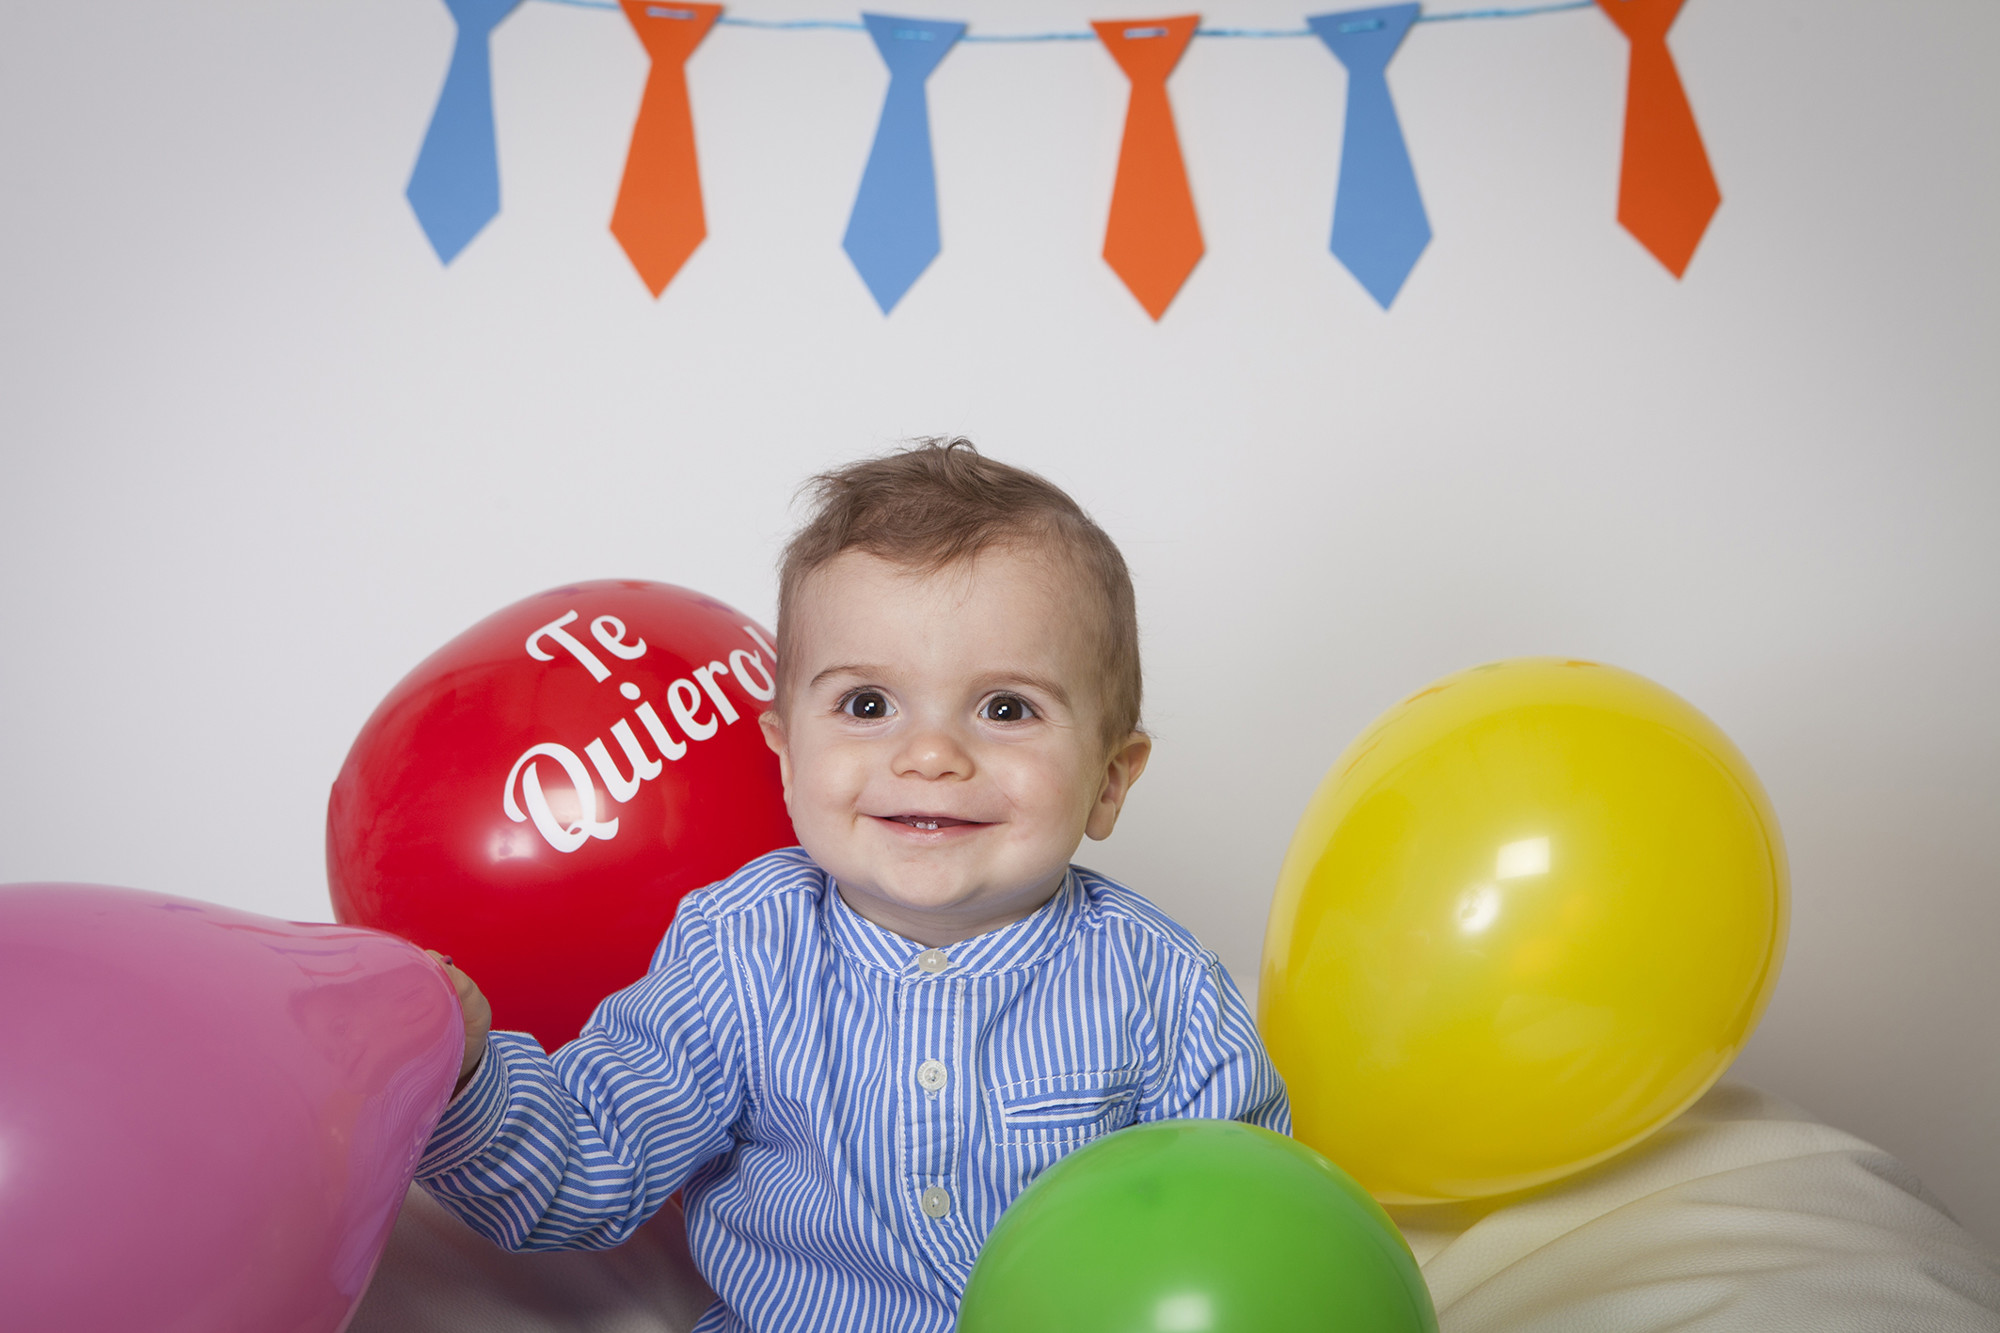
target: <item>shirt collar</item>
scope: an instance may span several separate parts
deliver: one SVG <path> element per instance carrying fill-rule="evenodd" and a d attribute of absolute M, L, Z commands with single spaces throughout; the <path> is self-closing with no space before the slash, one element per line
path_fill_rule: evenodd
<path fill-rule="evenodd" d="M 1037 964 L 1067 941 L 1076 929 L 1084 913 L 1084 893 L 1072 867 L 1051 899 L 1022 920 L 935 951 L 865 920 L 843 901 L 830 876 L 822 872 L 821 914 L 825 930 L 838 946 L 862 963 L 887 972 L 914 978 L 992 975 Z M 943 954 L 944 966 L 938 968 L 936 954 Z"/>

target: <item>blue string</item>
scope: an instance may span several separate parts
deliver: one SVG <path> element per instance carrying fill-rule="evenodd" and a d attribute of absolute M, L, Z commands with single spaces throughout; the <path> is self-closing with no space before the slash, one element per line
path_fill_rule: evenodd
<path fill-rule="evenodd" d="M 1051 32 L 1020 34 L 983 34 L 968 31 L 960 40 L 967 43 L 1034 43 L 1068 41 L 1097 41 L 1096 34 L 1092 32 Z"/>
<path fill-rule="evenodd" d="M 1597 0 L 1560 0 L 1550 3 L 1421 14 L 1418 23 L 1506 19 L 1593 8 Z M 767 30 L 830 30 L 866 32 L 865 24 L 853 21 L 810 19 L 773 20 L 735 17 L 726 14 L 718 19 L 718 25 Z M 969 32 L 959 40 L 969 43 L 1016 44 L 1098 40 L 1094 31 L 1053 31 L 1021 34 L 985 34 Z M 1311 29 L 1223 28 L 1198 27 L 1195 36 L 1213 38 L 1282 39 L 1312 37 Z M 543 0 L 543 2 L 599 10 L 618 10 L 617 0 Z"/>
<path fill-rule="evenodd" d="M 1291 29 L 1208 28 L 1207 28 L 1196 28 L 1195 36 L 1206 37 L 1262 39 L 1308 37 L 1313 36 L 1309 28 Z"/>
<path fill-rule="evenodd" d="M 792 30 L 825 29 L 863 32 L 867 31 L 865 24 L 851 21 L 802 19 L 792 20 L 763 20 L 731 17 L 725 14 L 717 23 L 724 25 L 770 30 Z"/>
<path fill-rule="evenodd" d="M 1515 18 L 1596 7 L 1596 0 L 1561 0 L 1561 2 L 1525 6 L 1503 7 L 1440 13 L 1422 13 L 1416 23 Z"/>

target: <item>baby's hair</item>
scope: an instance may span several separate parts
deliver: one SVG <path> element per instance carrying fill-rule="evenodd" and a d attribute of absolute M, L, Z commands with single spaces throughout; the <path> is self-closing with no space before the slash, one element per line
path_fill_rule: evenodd
<path fill-rule="evenodd" d="M 814 476 L 800 490 L 813 500 L 809 518 L 788 543 L 781 558 L 778 621 L 781 704 L 794 633 L 796 600 L 809 576 L 843 552 L 855 549 L 925 575 L 969 561 L 990 547 L 1011 545 L 1052 555 L 1071 570 L 1089 596 L 1104 710 L 1103 723 L 1107 745 L 1114 745 L 1139 728 L 1142 682 L 1134 592 L 1127 567 L 1115 543 L 1067 493 L 1037 474 L 984 457 L 967 438 L 918 439 L 907 448 Z"/>

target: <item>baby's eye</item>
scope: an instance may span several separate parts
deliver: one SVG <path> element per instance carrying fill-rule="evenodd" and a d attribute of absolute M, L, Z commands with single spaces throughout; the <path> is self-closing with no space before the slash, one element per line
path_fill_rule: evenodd
<path fill-rule="evenodd" d="M 864 689 L 851 692 L 840 700 L 840 710 L 850 716 L 864 720 L 881 720 L 891 716 L 893 709 L 885 695 L 875 690 Z"/>
<path fill-rule="evenodd" d="M 1010 694 L 998 694 L 987 700 L 980 709 L 980 716 L 990 721 L 1000 723 L 1014 723 L 1028 720 L 1036 715 L 1032 705 L 1019 696 Z"/>

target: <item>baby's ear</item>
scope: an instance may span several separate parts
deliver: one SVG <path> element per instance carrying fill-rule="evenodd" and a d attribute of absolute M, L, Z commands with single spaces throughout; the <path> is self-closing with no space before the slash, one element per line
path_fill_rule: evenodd
<path fill-rule="evenodd" d="M 1143 732 L 1135 730 L 1113 750 L 1107 761 L 1104 783 L 1086 824 L 1086 835 L 1093 840 L 1102 840 L 1110 836 L 1132 786 L 1143 772 L 1149 759 L 1152 746 L 1151 738 Z"/>
<path fill-rule="evenodd" d="M 777 709 L 766 709 L 758 718 L 761 733 L 766 744 L 779 760 L 784 796 L 789 806 L 791 783 L 791 770 L 787 738 L 782 717 Z"/>

